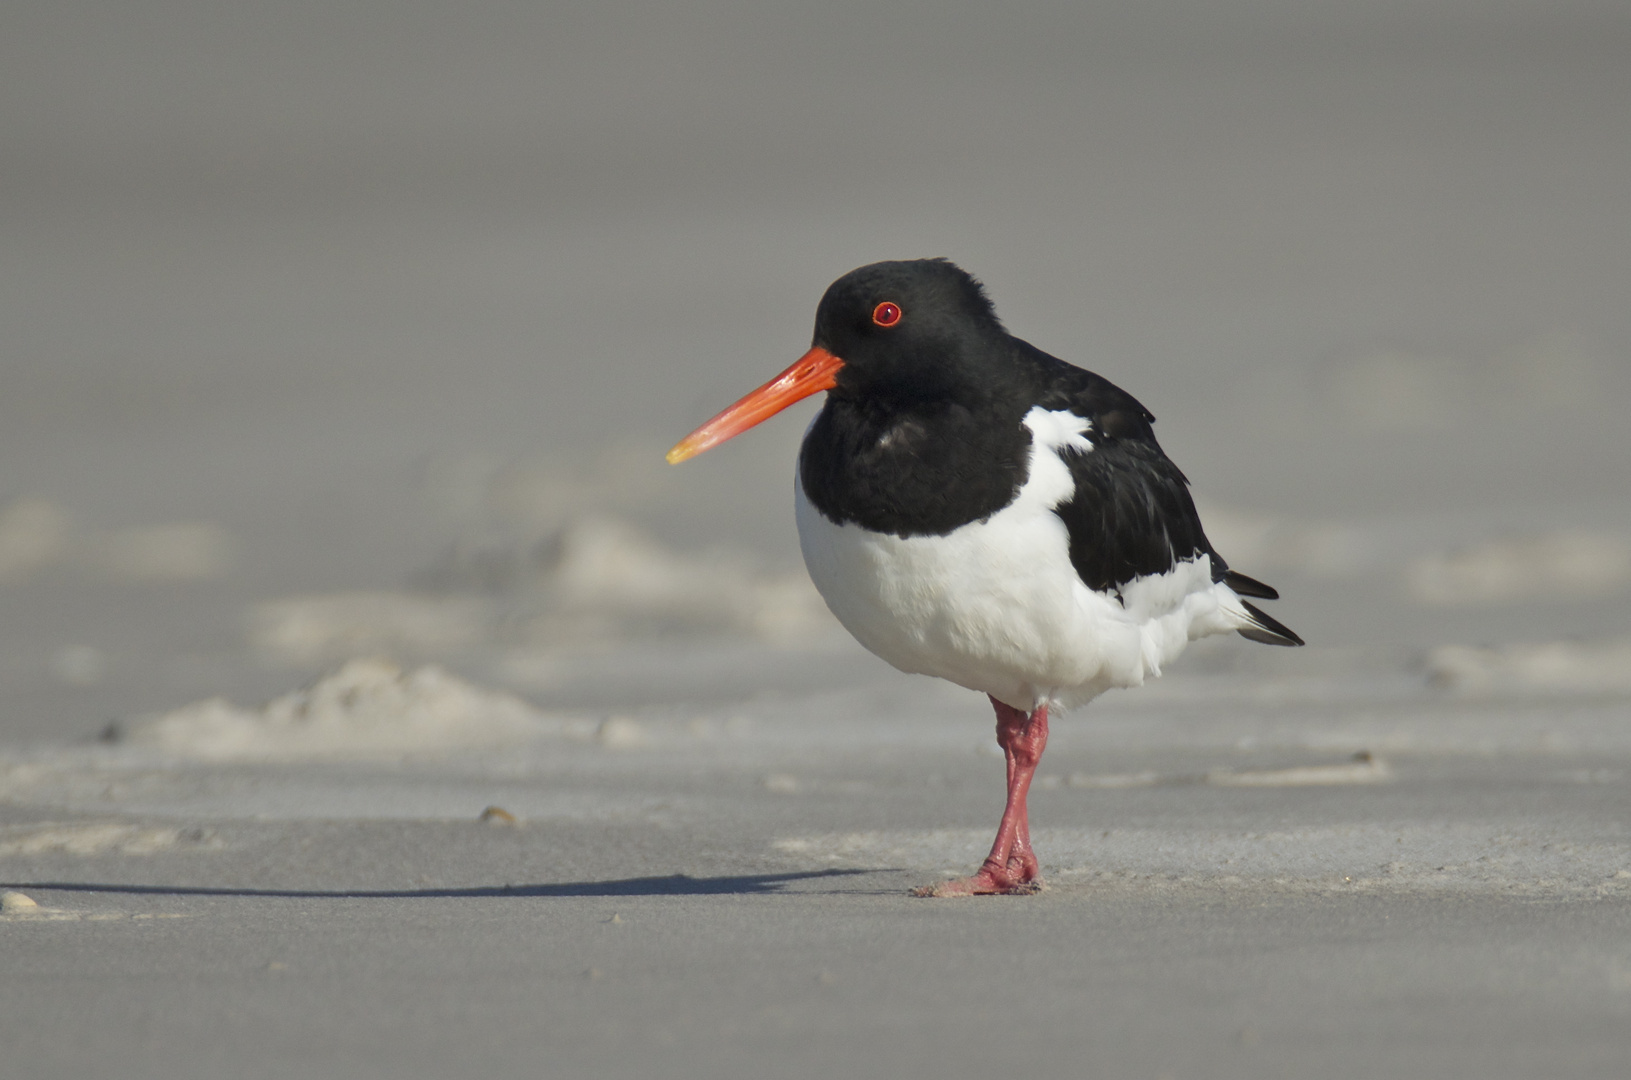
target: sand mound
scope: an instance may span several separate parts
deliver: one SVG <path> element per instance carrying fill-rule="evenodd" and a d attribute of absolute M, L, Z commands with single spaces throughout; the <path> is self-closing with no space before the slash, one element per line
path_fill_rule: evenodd
<path fill-rule="evenodd" d="M 758 636 L 788 636 L 831 624 L 823 603 L 803 572 L 779 576 L 759 574 L 742 560 L 725 555 L 691 555 L 671 551 L 627 523 L 608 517 L 587 517 L 562 530 L 539 554 L 545 613 L 536 627 L 545 637 L 581 635 L 587 627 L 617 637 L 693 631 L 744 632 Z"/>
<path fill-rule="evenodd" d="M 252 647 L 267 661 L 298 665 L 330 663 L 363 654 L 383 652 L 418 656 L 465 648 L 483 641 L 492 620 L 490 605 L 478 597 L 441 597 L 389 592 L 347 592 L 333 594 L 295 597 L 255 605 L 249 613 L 245 626 Z"/>
<path fill-rule="evenodd" d="M 197 828 L 158 827 L 116 822 L 112 823 L 47 823 L 5 827 L 0 827 L 0 857 L 57 854 L 88 856 L 107 854 L 146 855 L 174 849 L 212 850 L 223 845 L 211 831 Z"/>
<path fill-rule="evenodd" d="M 1631 539 L 1616 534 L 1574 530 L 1524 537 L 1501 538 L 1455 551 L 1420 558 L 1412 562 L 1407 572 L 1407 583 L 1413 597 L 1424 604 L 1447 607 L 1546 599 L 1556 597 L 1575 599 L 1613 596 L 1631 585 Z"/>
<path fill-rule="evenodd" d="M 66 508 L 42 499 L 25 498 L 12 501 L 0 509 L 0 583 L 24 580 L 54 565 L 95 578 L 128 583 L 169 582 L 219 579 L 227 574 L 233 562 L 235 540 L 223 527 L 211 522 L 175 522 L 102 532 L 77 528 Z"/>
<path fill-rule="evenodd" d="M 24 579 L 38 569 L 61 559 L 68 546 L 71 523 L 65 511 L 55 504 L 39 499 L 17 499 L 0 508 L 0 583 Z"/>
<path fill-rule="evenodd" d="M 268 662 L 298 665 L 329 663 L 373 652 L 425 659 L 479 647 L 569 648 L 665 638 L 747 638 L 779 643 L 796 642 L 836 631 L 837 625 L 804 572 L 766 573 L 748 558 L 725 552 L 683 552 L 672 550 L 625 521 L 606 516 L 584 516 L 532 545 L 454 551 L 421 581 L 432 590 L 424 593 L 356 592 L 288 598 L 255 606 L 245 624 L 252 646 Z"/>
<path fill-rule="evenodd" d="M 186 757 L 218 761 L 358 759 L 494 748 L 568 730 L 565 722 L 547 717 L 513 695 L 481 689 L 433 665 L 407 671 L 382 659 L 358 659 L 305 688 L 277 698 L 258 710 L 243 709 L 222 699 L 206 700 L 132 725 L 123 738 L 131 744 L 160 748 Z"/>
<path fill-rule="evenodd" d="M 1631 638 L 1604 642 L 1559 642 L 1488 647 L 1446 646 L 1435 649 L 1428 659 L 1429 675 L 1434 683 L 1467 694 L 1494 694 L 1509 692 L 1631 693 Z"/>
<path fill-rule="evenodd" d="M 1185 784 L 1206 784 L 1223 787 L 1312 787 L 1383 783 L 1392 779 L 1392 771 L 1384 760 L 1362 750 L 1345 762 L 1262 769 L 1217 769 L 1199 774 L 1164 774 L 1152 771 L 1103 774 L 1072 773 L 1065 781 L 1072 788 L 1120 789 Z M 1046 790 L 1048 777 L 1043 777 L 1040 786 Z"/>
<path fill-rule="evenodd" d="M 215 523 L 196 521 L 123 529 L 85 539 L 81 559 L 110 580 L 129 582 L 152 582 L 213 580 L 227 576 L 234 560 L 235 541 L 227 531 Z"/>
<path fill-rule="evenodd" d="M 1392 350 L 1354 357 L 1330 368 L 1324 380 L 1328 408 L 1351 430 L 1359 432 L 1442 431 L 1447 427 L 1556 413 L 1574 415 L 1597 412 L 1614 400 L 1621 381 L 1613 364 L 1588 341 L 1567 333 L 1550 333 L 1516 343 L 1491 355 L 1434 355 Z"/>
<path fill-rule="evenodd" d="M 1340 578 L 1357 576 L 1381 562 L 1385 554 L 1375 537 L 1358 525 L 1333 521 L 1302 520 L 1198 501 L 1207 534 L 1232 563 L 1256 573 L 1268 574 L 1287 571 L 1320 578 Z"/>

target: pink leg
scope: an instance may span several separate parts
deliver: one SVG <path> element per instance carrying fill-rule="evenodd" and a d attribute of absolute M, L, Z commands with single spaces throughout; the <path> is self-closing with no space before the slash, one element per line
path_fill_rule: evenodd
<path fill-rule="evenodd" d="M 1033 893 L 1041 888 L 1039 865 L 1031 847 L 1028 824 L 1027 794 L 1047 741 L 1048 715 L 1046 703 L 1029 715 L 993 699 L 997 717 L 997 739 L 1005 754 L 1007 770 L 1007 800 L 994 844 L 982 867 L 973 876 L 912 890 L 919 897 Z"/>

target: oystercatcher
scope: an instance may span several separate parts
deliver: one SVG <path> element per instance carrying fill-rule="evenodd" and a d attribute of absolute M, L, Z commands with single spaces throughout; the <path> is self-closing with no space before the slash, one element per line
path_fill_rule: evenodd
<path fill-rule="evenodd" d="M 802 550 L 812 580 L 837 618 L 866 648 L 902 671 L 936 676 L 989 695 L 997 715 L 997 739 L 1007 759 L 1007 801 L 992 851 L 975 875 L 916 890 L 919 895 L 1026 893 L 1041 887 L 1039 864 L 1030 844 L 1026 797 L 1047 739 L 1049 708 L 1079 706 L 1113 687 L 1134 687 L 1159 674 L 1193 639 L 1233 631 L 1255 642 L 1302 646 L 1300 637 L 1244 598 L 1277 599 L 1275 589 L 1229 568 L 1207 540 L 1181 470 L 1165 455 L 1152 432 L 1153 415 L 1131 395 L 1095 374 L 1060 360 L 1005 332 L 980 282 L 948 260 L 876 262 L 848 273 L 829 286 L 817 309 L 812 348 L 791 367 L 687 436 L 667 456 L 674 463 L 693 457 L 821 390 L 828 398 L 804 437 L 796 472 L 796 515 Z"/>

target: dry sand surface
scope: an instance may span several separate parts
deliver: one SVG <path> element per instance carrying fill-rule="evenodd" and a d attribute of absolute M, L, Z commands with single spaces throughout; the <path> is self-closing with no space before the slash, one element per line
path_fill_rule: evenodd
<path fill-rule="evenodd" d="M 0 32 L 0 877 L 0 1077 L 343 1077 L 1623 1077 L 1631 1073 L 1631 195 L 1631 18 L 1615 3 L 988 5 L 384 5 L 362 0 L 255 8 L 151 1 L 35 5 Z M 1204 641 L 1157 684 L 1108 696 L 1057 724 L 1031 803 L 1048 890 L 1031 899 L 914 900 L 908 889 L 976 865 L 1000 812 L 1002 764 L 977 695 L 886 669 L 843 635 L 803 576 L 791 527 L 790 469 L 809 406 L 676 470 L 661 461 L 671 441 L 799 355 L 822 287 L 859 262 L 947 254 L 984 277 L 1010 329 L 1125 386 L 1150 406 L 1224 556 L 1285 594 L 1272 611 L 1312 643 L 1301 651 Z"/>
<path fill-rule="evenodd" d="M 38 1075 L 528 1075 L 641 1076 L 973 1075 L 994 1070 L 1117 1076 L 1613 1076 L 1622 1074 L 1631 1001 L 1631 734 L 1624 699 L 1591 695 L 1464 700 L 1396 675 L 1317 679 L 1267 671 L 1193 676 L 1100 703 L 1094 718 L 1060 726 L 1032 802 L 1050 890 L 1030 900 L 915 901 L 906 890 L 976 864 L 1000 801 L 1000 765 L 978 700 L 927 684 L 903 686 L 856 656 L 833 669 L 851 689 L 758 698 L 727 709 L 657 704 L 609 715 L 539 713 L 436 672 L 352 664 L 303 694 L 256 709 L 198 706 L 133 724 L 117 743 L 11 750 L 0 761 L 0 880 L 6 884 L 4 1012 L 8 1054 Z"/>

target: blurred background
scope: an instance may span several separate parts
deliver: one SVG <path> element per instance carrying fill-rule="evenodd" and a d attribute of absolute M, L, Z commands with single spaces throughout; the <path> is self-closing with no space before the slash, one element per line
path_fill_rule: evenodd
<path fill-rule="evenodd" d="M 896 678 L 838 632 L 803 579 L 791 517 L 792 460 L 813 402 L 679 469 L 661 460 L 669 444 L 804 351 L 821 290 L 851 267 L 883 258 L 949 256 L 982 278 L 1016 334 L 1123 385 L 1155 411 L 1163 444 L 1191 477 L 1215 543 L 1234 565 L 1281 587 L 1275 614 L 1310 640 L 1310 650 L 1202 649 L 1193 669 L 1390 670 L 1442 684 L 1621 686 L 1631 656 L 1631 7 L 1615 0 L 1228 0 L 1128 4 L 291 2 L 272 5 L 64 0 L 0 13 L 0 738 L 87 741 L 114 720 L 218 694 L 254 701 L 357 653 L 437 660 L 555 707 L 742 698 L 835 678 Z"/>

